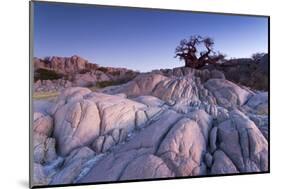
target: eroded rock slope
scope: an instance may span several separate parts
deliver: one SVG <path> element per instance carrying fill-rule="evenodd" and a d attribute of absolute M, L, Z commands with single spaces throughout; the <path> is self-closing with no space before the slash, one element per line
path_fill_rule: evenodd
<path fill-rule="evenodd" d="M 168 73 L 160 70 L 149 73 L 141 74 L 131 81 L 122 85 L 106 88 L 98 92 L 93 92 L 86 88 L 69 88 L 63 91 L 55 103 L 45 102 L 35 103 L 35 108 L 33 129 L 34 159 L 34 184 L 60 184 L 94 182 L 189 176 L 268 171 L 268 92 L 254 91 L 226 80 L 223 74 L 219 71 L 195 70 L 188 68 L 176 68 Z"/>

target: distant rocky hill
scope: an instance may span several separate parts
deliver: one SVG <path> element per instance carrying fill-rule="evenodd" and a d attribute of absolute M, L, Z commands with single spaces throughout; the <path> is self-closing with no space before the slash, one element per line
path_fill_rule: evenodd
<path fill-rule="evenodd" d="M 40 92 L 55 91 L 59 91 L 65 88 L 73 86 L 79 86 L 88 87 L 98 85 L 106 86 L 112 84 L 119 84 L 127 81 L 135 77 L 139 73 L 125 68 L 103 67 L 97 64 L 91 63 L 84 59 L 80 57 L 75 55 L 70 57 L 56 57 L 58 56 L 47 57 L 42 59 L 38 58 L 34 58 L 33 62 L 34 64 L 34 91 Z"/>
<path fill-rule="evenodd" d="M 51 70 L 61 74 L 65 74 L 78 73 L 83 70 L 89 69 L 95 69 L 99 66 L 96 64 L 90 63 L 86 60 L 76 55 L 69 57 L 60 57 L 54 56 L 50 57 L 46 57 L 42 59 L 38 58 L 34 58 L 34 70 L 43 69 Z"/>
<path fill-rule="evenodd" d="M 73 56 L 69 57 L 60 57 L 56 56 L 46 57 L 42 59 L 34 57 L 34 69 L 35 71 L 39 69 L 45 69 L 54 71 L 59 74 L 69 74 L 84 73 L 88 71 L 95 70 L 99 70 L 109 74 L 117 74 L 118 71 L 121 74 L 126 72 L 131 71 L 133 71 L 125 68 L 111 67 L 104 67 L 97 65 L 99 64 L 91 63 L 85 59 L 76 55 Z"/>

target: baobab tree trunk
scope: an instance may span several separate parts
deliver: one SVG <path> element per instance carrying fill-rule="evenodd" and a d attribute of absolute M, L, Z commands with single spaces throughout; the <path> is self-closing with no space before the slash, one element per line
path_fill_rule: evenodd
<path fill-rule="evenodd" d="M 185 67 L 190 67 L 189 63 L 187 59 L 185 59 Z"/>

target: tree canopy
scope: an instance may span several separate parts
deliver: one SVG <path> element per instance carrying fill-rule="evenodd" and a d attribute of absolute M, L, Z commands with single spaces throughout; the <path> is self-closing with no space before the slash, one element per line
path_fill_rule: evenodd
<path fill-rule="evenodd" d="M 185 39 L 181 40 L 175 51 L 176 54 L 175 57 L 179 57 L 180 60 L 184 60 L 185 62 L 185 67 L 189 67 L 198 69 L 206 65 L 207 64 L 216 64 L 223 60 L 225 56 L 225 55 L 222 54 L 213 50 L 214 42 L 213 38 L 207 37 L 203 37 L 199 35 L 194 35 L 189 38 L 189 40 Z M 203 48 L 200 52 L 200 47 Z"/>

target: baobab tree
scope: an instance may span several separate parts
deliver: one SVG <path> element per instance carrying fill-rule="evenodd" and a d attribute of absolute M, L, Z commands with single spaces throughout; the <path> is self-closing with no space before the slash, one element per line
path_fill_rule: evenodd
<path fill-rule="evenodd" d="M 193 68 L 198 69 L 206 65 L 207 64 L 216 64 L 220 61 L 224 59 L 225 55 L 222 54 L 213 50 L 214 42 L 212 38 L 208 37 L 202 37 L 198 35 L 194 35 L 196 36 L 191 36 L 189 40 L 185 39 L 181 40 L 179 45 L 176 49 L 175 51 L 176 55 L 175 57 L 179 57 L 180 60 L 184 60 L 185 62 L 185 67 L 189 67 Z M 199 46 L 200 46 L 204 47 L 202 51 L 198 52 Z"/>

